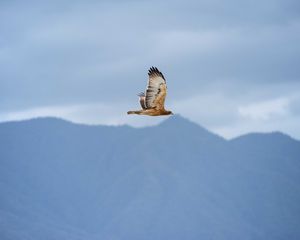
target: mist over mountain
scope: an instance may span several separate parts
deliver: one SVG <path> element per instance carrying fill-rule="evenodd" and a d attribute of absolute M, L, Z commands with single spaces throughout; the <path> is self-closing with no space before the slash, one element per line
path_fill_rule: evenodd
<path fill-rule="evenodd" d="M 280 132 L 247 134 L 231 140 L 227 140 L 186 119 L 176 115 L 156 126 L 141 128 L 134 128 L 127 126 L 92 126 L 76 124 L 58 118 L 41 118 L 16 122 L 0 123 L 0 238 L 4 240 L 9 239 L 27 239 L 31 240 L 48 239 L 112 239 L 116 240 L 121 239 L 222 239 L 300 239 L 300 142 Z"/>

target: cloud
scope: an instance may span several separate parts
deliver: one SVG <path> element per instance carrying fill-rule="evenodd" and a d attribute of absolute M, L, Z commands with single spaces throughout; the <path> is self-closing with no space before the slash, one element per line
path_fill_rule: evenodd
<path fill-rule="evenodd" d="M 231 0 L 221 1 L 217 0 L 149 2 L 145 1 L 98 1 L 87 2 L 78 0 L 72 2 L 63 0 L 50 2 L 22 1 L 5 1 L 0 3 L 0 25 L 2 32 L 0 39 L 0 96 L 0 115 L 5 119 L 19 118 L 41 114 L 58 115 L 83 122 L 108 123 L 130 123 L 138 125 L 151 124 L 149 120 L 136 120 L 123 118 L 123 113 L 136 104 L 135 94 L 145 89 L 148 67 L 155 65 L 163 71 L 168 83 L 168 107 L 212 129 L 219 129 L 231 126 L 241 126 L 246 122 L 253 125 L 281 116 L 292 122 L 296 117 L 297 107 L 293 101 L 285 104 L 279 102 L 267 103 L 276 99 L 284 99 L 291 94 L 299 94 L 300 71 L 298 65 L 300 58 L 300 4 L 297 0 L 253 1 L 238 2 Z"/>
<path fill-rule="evenodd" d="M 245 134 L 251 132 L 264 132 L 281 131 L 286 133 L 299 139 L 300 134 L 300 130 L 298 127 L 300 119 L 300 115 L 298 111 L 295 111 L 294 106 L 298 106 L 300 102 L 300 94 L 293 94 L 292 90 L 290 95 L 283 97 L 250 103 L 240 106 L 242 105 L 237 106 L 238 117 L 235 122 L 230 123 L 213 127 L 212 130 L 228 138 L 232 138 L 242 134 Z"/>
<path fill-rule="evenodd" d="M 288 99 L 283 98 L 279 98 L 279 99 L 270 100 L 256 103 L 253 103 L 245 106 L 241 106 L 237 109 L 241 117 L 245 118 L 249 118 L 252 120 L 261 120 L 265 121 L 270 119 L 272 117 L 277 117 L 284 116 L 288 115 L 288 108 L 290 103 Z"/>

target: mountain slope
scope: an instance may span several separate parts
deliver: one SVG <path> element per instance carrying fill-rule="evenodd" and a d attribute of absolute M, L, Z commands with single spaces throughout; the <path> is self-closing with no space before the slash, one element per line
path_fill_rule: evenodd
<path fill-rule="evenodd" d="M 300 174 L 300 142 L 278 133 L 272 134 L 250 134 L 228 141 L 179 116 L 170 118 L 158 126 L 136 129 L 125 126 L 121 127 L 91 126 L 79 125 L 55 118 L 46 118 L 0 124 L 0 195 L 0 239 L 288 239 L 298 239 L 300 235 L 299 225 L 300 219 L 300 190 L 299 186 Z"/>

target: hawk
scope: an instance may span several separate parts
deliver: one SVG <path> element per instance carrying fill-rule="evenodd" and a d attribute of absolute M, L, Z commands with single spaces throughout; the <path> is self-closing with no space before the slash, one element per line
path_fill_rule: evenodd
<path fill-rule="evenodd" d="M 146 115 L 153 116 L 168 115 L 173 114 L 171 111 L 165 110 L 164 105 L 166 95 L 167 91 L 166 81 L 162 73 L 155 67 L 151 67 L 148 73 L 149 77 L 148 84 L 146 89 L 146 93 L 142 92 L 143 93 L 138 94 L 139 98 L 139 101 L 142 108 L 141 110 L 133 111 L 128 111 L 127 114 L 131 114 Z"/>

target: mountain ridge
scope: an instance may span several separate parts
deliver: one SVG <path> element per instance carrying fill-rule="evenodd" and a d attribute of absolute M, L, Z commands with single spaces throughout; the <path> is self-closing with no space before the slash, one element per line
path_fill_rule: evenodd
<path fill-rule="evenodd" d="M 159 126 L 163 127 L 174 124 L 184 126 L 191 125 L 195 127 L 195 128 L 199 128 L 206 132 L 208 132 L 221 138 L 228 141 L 235 141 L 236 139 L 240 139 L 246 137 L 250 137 L 259 135 L 260 136 L 267 136 L 275 134 L 279 136 L 286 137 L 290 138 L 300 143 L 300 140 L 293 137 L 286 133 L 276 130 L 268 132 L 251 132 L 247 133 L 228 139 L 227 139 L 222 136 L 207 129 L 201 125 L 190 120 L 177 114 L 172 116 L 158 124 L 157 125 L 141 127 L 134 127 L 127 124 L 114 125 L 96 124 L 90 124 L 73 122 L 73 121 L 58 117 L 47 116 L 31 118 L 30 119 L 10 121 L 0 122 L 0 126 L 13 124 L 24 123 L 42 122 L 49 121 L 58 123 L 61 122 L 84 127 L 99 128 L 105 127 L 112 128 L 126 128 L 138 130 L 143 129 L 152 129 Z"/>
<path fill-rule="evenodd" d="M 88 126 L 51 118 L 0 124 L 0 238 L 4 240 L 39 239 L 115 239 L 151 240 L 156 239 L 215 239 L 219 240 L 246 239 L 293 239 L 300 239 L 300 206 L 300 142 L 278 133 L 265 135 L 255 134 L 231 141 L 222 138 L 195 124 L 175 116 L 157 126 L 141 128 L 111 126 Z"/>

